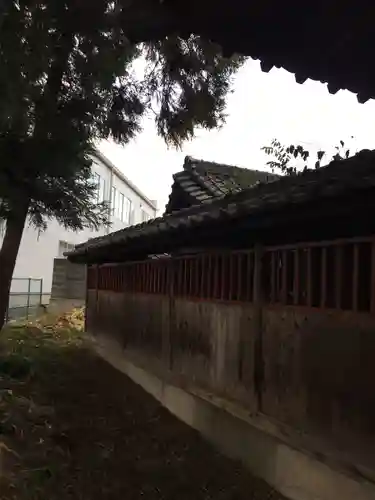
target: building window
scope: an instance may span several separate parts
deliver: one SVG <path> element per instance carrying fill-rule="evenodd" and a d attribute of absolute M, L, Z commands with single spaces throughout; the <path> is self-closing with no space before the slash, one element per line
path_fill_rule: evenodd
<path fill-rule="evenodd" d="M 118 195 L 118 205 L 116 215 L 119 220 L 123 221 L 124 207 L 124 198 L 125 198 L 123 194 L 119 192 Z"/>
<path fill-rule="evenodd" d="M 116 215 L 117 199 L 117 191 L 115 187 L 113 186 L 112 185 L 111 196 L 111 210 L 113 215 Z"/>
<path fill-rule="evenodd" d="M 64 254 L 66 252 L 73 251 L 75 247 L 75 245 L 73 244 L 71 244 L 65 241 L 59 241 L 58 254 L 58 258 L 66 258 Z"/>
<path fill-rule="evenodd" d="M 123 209 L 121 218 L 122 222 L 129 224 L 130 224 L 131 212 L 132 204 L 130 200 L 126 197 L 123 194 Z"/>
<path fill-rule="evenodd" d="M 122 193 L 118 191 L 114 186 L 112 189 L 111 203 L 112 207 L 112 212 L 116 218 L 125 223 L 130 225 L 131 212 L 132 204 L 130 200 Z"/>
<path fill-rule="evenodd" d="M 105 198 L 105 181 L 103 177 L 102 177 L 98 174 L 94 172 L 93 175 L 93 180 L 96 185 L 95 197 L 95 201 L 98 203 L 104 202 Z"/>

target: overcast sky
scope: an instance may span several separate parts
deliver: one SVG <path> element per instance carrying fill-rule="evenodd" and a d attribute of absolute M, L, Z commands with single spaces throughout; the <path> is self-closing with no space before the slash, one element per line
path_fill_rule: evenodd
<path fill-rule="evenodd" d="M 157 200 L 159 209 L 163 210 L 170 191 L 173 173 L 181 170 L 185 155 L 190 155 L 197 158 L 264 170 L 267 158 L 260 149 L 264 145 L 268 145 L 274 136 L 287 144 L 302 142 L 306 148 L 326 149 L 335 145 L 342 139 L 347 143 L 353 152 L 363 148 L 375 149 L 375 100 L 359 105 L 355 95 L 345 91 L 340 91 L 335 95 L 329 95 L 326 85 L 308 80 L 302 85 L 296 83 L 293 75 L 281 69 L 273 69 L 268 74 L 261 71 L 259 62 L 250 59 L 235 76 L 232 94 L 228 98 L 227 121 L 223 129 L 212 131 L 198 131 L 195 139 L 184 144 L 182 151 L 168 148 L 157 135 L 152 121 L 145 121 L 143 131 L 136 140 L 124 147 L 108 142 L 101 143 L 100 149 L 111 161 L 151 199 Z"/>

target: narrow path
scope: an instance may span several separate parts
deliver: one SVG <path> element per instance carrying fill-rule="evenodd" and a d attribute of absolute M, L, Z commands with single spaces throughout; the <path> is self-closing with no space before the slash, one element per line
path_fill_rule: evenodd
<path fill-rule="evenodd" d="M 0 373 L 1 389 L 9 395 L 3 398 L 0 408 L 0 420 L 3 424 L 0 438 L 20 456 L 8 454 L 2 490 L 1 500 L 63 500 L 67 499 L 100 500 L 164 499 L 169 500 L 229 499 L 234 500 L 274 500 L 283 498 L 261 480 L 254 477 L 239 464 L 220 455 L 195 432 L 170 414 L 138 386 L 99 357 L 83 344 L 77 343 L 60 345 L 35 329 L 32 333 L 33 345 L 27 339 L 22 345 L 22 353 L 32 363 L 28 375 L 12 374 L 12 378 Z"/>

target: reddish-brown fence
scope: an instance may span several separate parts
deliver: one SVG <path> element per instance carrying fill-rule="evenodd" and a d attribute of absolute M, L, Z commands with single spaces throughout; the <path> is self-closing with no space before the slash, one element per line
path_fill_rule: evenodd
<path fill-rule="evenodd" d="M 368 238 L 311 243 L 265 248 L 261 255 L 261 296 L 264 303 L 360 311 L 375 311 L 375 238 Z M 253 302 L 255 254 L 253 250 L 203 254 L 174 258 L 151 259 L 146 261 L 112 265 L 90 266 L 88 274 L 88 288 L 120 292 L 172 295 L 178 297 L 185 297 L 196 299 Z"/>

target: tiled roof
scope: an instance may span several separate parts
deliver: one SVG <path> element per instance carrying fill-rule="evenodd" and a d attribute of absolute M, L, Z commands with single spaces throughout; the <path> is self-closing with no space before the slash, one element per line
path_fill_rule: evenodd
<path fill-rule="evenodd" d="M 271 213 L 289 206 L 299 206 L 312 201 L 317 203 L 321 200 L 340 196 L 357 191 L 362 191 L 375 188 L 375 151 L 365 150 L 346 160 L 335 161 L 323 168 L 307 171 L 297 176 L 283 177 L 274 182 L 258 184 L 252 188 L 214 198 L 209 202 L 199 205 L 115 232 L 105 236 L 93 239 L 76 247 L 75 251 L 69 254 L 69 258 L 73 260 L 84 260 L 89 253 L 95 253 L 98 249 L 110 251 L 112 245 L 124 245 L 128 248 L 141 239 L 147 242 L 151 254 L 154 235 L 166 234 L 209 224 L 215 221 L 233 219 L 240 217 L 254 217 L 265 211 Z"/>
<path fill-rule="evenodd" d="M 170 213 L 179 209 L 176 192 L 176 189 L 182 189 L 188 197 L 191 205 L 208 202 L 213 198 L 229 194 L 233 194 L 253 186 L 259 182 L 269 182 L 278 178 L 275 174 L 267 172 L 201 160 L 187 156 L 185 159 L 183 170 L 174 175 L 174 181 L 168 203 L 166 207 L 166 213 Z"/>
<path fill-rule="evenodd" d="M 262 69 L 267 72 L 273 67 L 282 68 L 294 74 L 298 84 L 310 79 L 328 83 L 328 89 L 332 94 L 343 88 L 358 94 L 360 102 L 375 97 L 375 65 L 373 61 L 373 48 L 375 16 L 375 4 L 368 0 L 286 0 L 282 1 L 270 0 L 262 2 L 251 0 L 191 0 L 187 2 L 165 1 L 159 4 L 165 8 L 164 16 L 159 20 L 155 12 L 148 13 L 147 9 L 142 9 L 136 22 L 132 22 L 135 31 L 139 25 L 146 26 L 155 38 L 155 30 L 162 35 L 170 33 L 180 33 L 185 36 L 194 33 L 216 42 L 222 47 L 225 55 L 236 53 L 244 54 L 260 61 Z M 154 20 L 154 30 L 149 29 Z M 151 5 L 156 2 L 147 2 Z M 154 7 L 155 11 L 161 8 Z"/>

